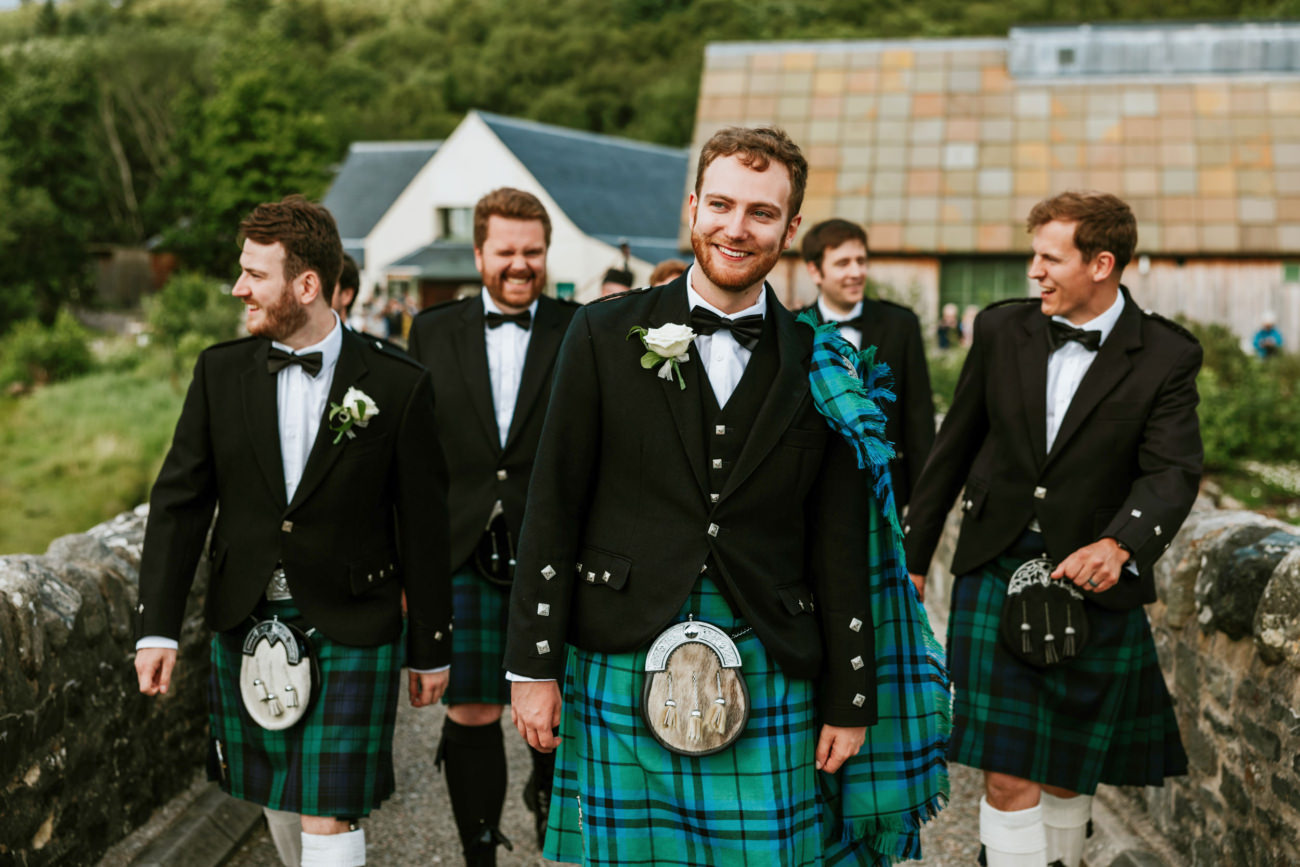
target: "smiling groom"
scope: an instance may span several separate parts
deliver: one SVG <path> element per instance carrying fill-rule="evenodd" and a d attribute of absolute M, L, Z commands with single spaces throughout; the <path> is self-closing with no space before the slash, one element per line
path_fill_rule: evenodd
<path fill-rule="evenodd" d="M 728 128 L 704 144 L 689 207 L 695 266 L 672 283 L 590 304 L 576 313 L 563 344 L 525 511 L 505 659 L 513 684 L 512 719 L 532 747 L 559 751 L 545 856 L 591 864 L 819 863 L 823 838 L 817 798 L 817 769 L 833 774 L 860 746 L 876 712 L 872 623 L 867 596 L 865 520 L 867 483 L 849 446 L 831 431 L 812 403 L 809 380 L 812 329 L 799 327 L 764 280 L 796 233 L 808 166 L 797 146 L 780 130 Z M 708 755 L 679 755 L 661 742 L 701 737 L 690 724 L 722 699 L 712 673 L 693 685 L 688 674 L 653 710 L 653 730 L 640 715 L 647 648 L 669 626 L 689 620 L 711 623 L 735 642 L 750 703 L 749 721 L 737 740 Z M 724 721 L 740 708 L 722 703 Z"/>
<path fill-rule="evenodd" d="M 136 667 L 141 692 L 152 696 L 169 690 L 185 604 L 201 556 L 211 565 L 204 620 L 215 633 L 211 644 L 209 772 L 229 794 L 265 806 L 276 846 L 286 864 L 350 866 L 365 864 L 365 837 L 355 824 L 394 791 L 392 736 L 404 659 L 412 705 L 430 705 L 447 686 L 452 612 L 447 551 L 446 469 L 439 449 L 429 372 L 381 342 L 344 329 L 329 303 L 343 257 L 336 223 L 327 210 L 296 196 L 255 208 L 242 224 L 241 273 L 232 294 L 244 303 L 249 337 L 212 346 L 200 354 L 168 455 L 152 492 L 140 573 Z"/>

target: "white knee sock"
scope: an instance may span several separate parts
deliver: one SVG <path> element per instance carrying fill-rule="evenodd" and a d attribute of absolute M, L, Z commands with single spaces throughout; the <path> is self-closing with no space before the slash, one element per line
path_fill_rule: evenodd
<path fill-rule="evenodd" d="M 1067 867 L 1079 867 L 1085 842 L 1086 827 L 1091 815 L 1092 796 L 1082 795 L 1071 798 L 1058 798 L 1044 791 L 1041 796 L 1040 804 L 1043 810 L 1043 819 L 1046 835 L 1049 861 L 1060 860 Z"/>
<path fill-rule="evenodd" d="M 346 833 L 329 835 L 310 834 L 304 831 L 301 833 L 302 845 L 302 867 L 362 867 L 366 863 L 364 830 L 360 829 Z"/>
<path fill-rule="evenodd" d="M 1044 867 L 1047 863 L 1047 845 L 1043 822 L 1043 810 L 1041 804 L 1025 810 L 1006 812 L 991 807 L 986 798 L 981 798 L 979 830 L 981 842 L 985 848 L 988 867 Z"/>
<path fill-rule="evenodd" d="M 300 867 L 302 856 L 301 821 L 300 814 L 263 807 L 263 811 L 267 822 L 270 835 L 279 856 L 285 867 Z"/>

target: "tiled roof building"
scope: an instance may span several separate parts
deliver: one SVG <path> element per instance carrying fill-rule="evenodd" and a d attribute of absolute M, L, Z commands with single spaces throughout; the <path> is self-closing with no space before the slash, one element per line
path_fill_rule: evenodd
<path fill-rule="evenodd" d="M 1152 25 L 1017 28 L 1004 39 L 712 44 L 706 50 L 694 149 L 722 125 L 781 125 L 803 147 L 811 165 L 803 225 L 834 216 L 862 222 L 869 230 L 872 253 L 883 270 L 901 266 L 923 298 L 911 299 L 931 312 L 939 301 L 978 303 L 1026 291 L 1024 218 L 1037 200 L 1066 189 L 1099 189 L 1115 193 L 1132 205 L 1139 222 L 1139 254 L 1147 254 L 1126 275 L 1126 284 L 1159 283 L 1164 265 L 1182 270 L 1181 284 L 1221 283 L 1201 273 L 1188 278 L 1187 266 L 1213 258 L 1254 289 L 1237 330 L 1257 325 L 1253 317 L 1270 307 L 1300 329 L 1300 306 L 1287 257 L 1300 258 L 1300 23 Z M 791 268 L 791 301 L 806 300 L 811 287 Z M 1209 306 L 1178 302 L 1177 309 L 1226 321 Z"/>

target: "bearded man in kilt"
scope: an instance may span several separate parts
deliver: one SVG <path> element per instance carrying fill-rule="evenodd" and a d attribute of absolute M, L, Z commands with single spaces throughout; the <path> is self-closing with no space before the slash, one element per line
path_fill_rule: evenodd
<path fill-rule="evenodd" d="M 416 707 L 435 703 L 448 683 L 452 611 L 447 558 L 446 472 L 438 442 L 429 373 L 388 345 L 345 329 L 329 304 L 343 258 L 337 226 L 328 211 L 297 196 L 258 206 L 242 223 L 241 275 L 231 293 L 245 304 L 249 337 L 212 346 L 200 354 L 169 452 L 153 490 L 141 566 L 136 667 L 141 692 L 153 696 L 169 688 L 184 607 L 199 558 L 207 554 L 211 568 L 204 615 L 212 630 L 210 773 L 230 795 L 264 805 L 277 849 L 286 865 L 364 865 L 366 837 L 355 825 L 393 791 L 392 738 L 403 663 L 410 667 L 409 698 Z"/>
<path fill-rule="evenodd" d="M 955 576 L 947 649 L 956 693 L 950 759 L 986 771 L 979 830 L 988 865 L 1079 865 L 1097 784 L 1154 785 L 1186 772 L 1186 759 L 1143 605 L 1156 600 L 1152 570 L 1193 506 L 1203 465 L 1195 380 L 1203 356 L 1200 346 L 1186 330 L 1138 306 L 1119 279 L 1137 244 L 1136 222 L 1128 205 L 1110 194 L 1066 192 L 1035 205 L 1028 218 L 1034 253 L 1028 276 L 1041 286 L 1041 297 L 1000 302 L 980 312 L 953 403 L 911 500 L 905 545 L 908 567 L 920 591 L 946 516 L 963 484 L 961 532 L 951 568 Z M 1030 639 L 999 639 L 1004 626 L 1031 632 L 1030 617 L 1014 604 L 1004 612 L 1009 580 L 1027 561 L 1046 556 L 1042 588 L 1060 599 L 1066 585 L 1076 589 L 1089 634 L 1083 646 L 1056 661 L 1026 660 Z M 1041 639 L 1053 647 L 1076 631 L 1059 618 Z"/>
<path fill-rule="evenodd" d="M 811 401 L 809 377 L 813 330 L 797 324 L 764 281 L 795 235 L 808 166 L 796 145 L 780 130 L 728 128 L 710 138 L 701 153 L 689 209 L 695 266 L 667 285 L 612 297 L 577 311 L 562 347 L 529 495 L 511 604 L 506 664 L 512 684 L 512 719 L 531 747 L 559 751 L 545 854 L 555 860 L 600 864 L 821 864 L 829 822 L 819 806 L 817 771 L 833 774 L 860 749 L 877 708 L 867 550 L 868 480 L 847 443 L 834 435 Z M 642 702 L 648 650 L 666 628 L 699 620 L 730 636 L 748 692 L 749 720 L 739 739 L 706 756 L 668 749 L 642 717 L 643 708 L 665 739 L 699 737 L 699 719 L 723 698 L 712 674 L 698 684 L 687 674 L 655 707 Z M 735 703 L 720 708 L 722 719 L 734 721 Z"/>
<path fill-rule="evenodd" d="M 449 705 L 438 753 L 468 867 L 490 867 L 496 863 L 499 827 L 507 785 L 507 764 L 500 720 L 511 693 L 502 669 L 509 595 L 526 496 L 559 347 L 577 305 L 544 296 L 551 220 L 536 196 L 518 189 L 500 187 L 477 202 L 473 220 L 475 261 L 484 281 L 481 292 L 460 301 L 436 306 L 416 316 L 410 332 L 410 355 L 427 367 L 433 379 L 435 410 L 444 452 L 455 457 L 450 463 L 451 558 L 455 623 L 452 678 L 443 700 Z M 525 804 L 533 813 L 540 846 L 545 829 L 555 754 L 531 750 L 532 770 L 524 791 Z"/>

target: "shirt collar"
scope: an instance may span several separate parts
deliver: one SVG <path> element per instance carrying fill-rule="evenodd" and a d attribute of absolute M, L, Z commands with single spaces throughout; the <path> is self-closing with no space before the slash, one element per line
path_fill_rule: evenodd
<path fill-rule="evenodd" d="M 317 351 L 322 352 L 322 365 L 317 377 L 332 369 L 336 364 L 340 354 L 342 342 L 342 325 L 337 313 L 331 310 L 335 324 L 325 338 L 313 345 L 297 350 L 277 341 L 272 341 L 272 346 L 292 354 L 301 355 Z"/>
<path fill-rule="evenodd" d="M 857 302 L 847 315 L 842 315 L 831 310 L 824 302 L 823 297 L 819 295 L 817 302 L 817 307 L 824 322 L 841 322 L 851 320 L 857 318 L 862 313 L 863 305 L 862 301 Z"/>
<path fill-rule="evenodd" d="M 745 309 L 732 313 L 725 313 L 708 302 L 693 289 L 693 272 L 695 268 L 694 263 L 687 273 L 687 286 L 688 308 L 702 307 L 724 318 L 733 319 L 748 315 L 766 316 L 766 287 L 759 293 L 756 303 Z"/>
<path fill-rule="evenodd" d="M 1101 332 L 1100 343 L 1104 344 L 1117 322 L 1124 306 L 1124 292 L 1117 290 L 1117 297 L 1111 306 L 1104 312 L 1088 322 L 1076 326 L 1064 317 L 1060 316 L 1053 316 L 1052 320 L 1085 330 Z"/>
<path fill-rule="evenodd" d="M 481 297 L 484 307 L 484 313 L 492 313 L 505 314 L 491 297 L 485 286 L 481 290 Z M 528 308 L 531 317 L 535 317 L 539 299 L 534 299 Z"/>

